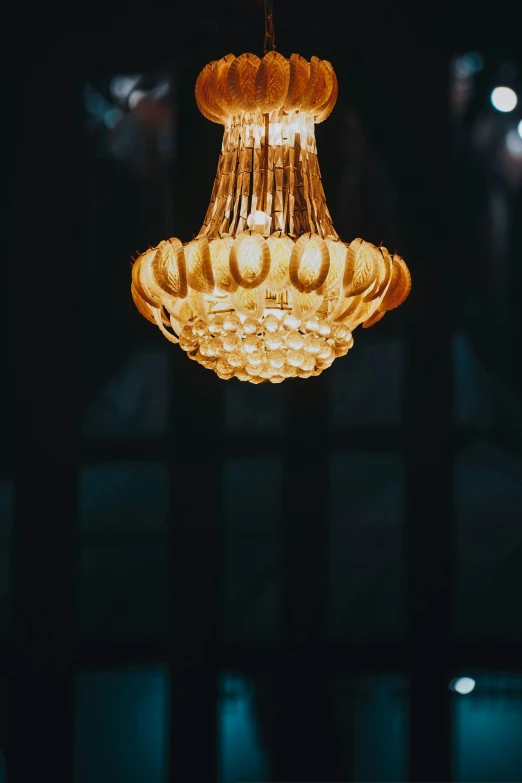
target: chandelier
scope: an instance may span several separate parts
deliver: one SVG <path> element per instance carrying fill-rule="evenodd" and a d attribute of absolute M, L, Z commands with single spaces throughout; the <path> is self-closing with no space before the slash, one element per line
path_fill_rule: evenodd
<path fill-rule="evenodd" d="M 189 358 L 216 372 L 220 378 L 260 383 L 278 383 L 287 378 L 316 376 L 353 347 L 352 331 L 360 324 L 367 329 L 407 299 L 412 281 L 404 259 L 357 237 L 348 244 L 339 239 L 327 206 L 319 169 L 314 126 L 328 117 L 335 105 L 338 92 L 336 75 L 330 62 L 313 57 L 308 61 L 296 53 L 288 59 L 275 51 L 272 10 L 265 2 L 265 53 L 262 60 L 254 54 L 228 55 L 205 66 L 198 77 L 195 90 L 197 105 L 204 117 L 224 126 L 223 144 L 207 213 L 198 236 L 184 245 L 178 238 L 166 239 L 139 256 L 133 265 L 131 292 L 138 311 L 158 327 L 168 340 L 179 345 Z"/>

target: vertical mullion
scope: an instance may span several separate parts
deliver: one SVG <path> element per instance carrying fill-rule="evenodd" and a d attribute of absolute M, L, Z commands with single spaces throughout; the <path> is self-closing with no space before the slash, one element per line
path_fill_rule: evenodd
<path fill-rule="evenodd" d="M 10 783 L 25 783 L 41 774 L 55 783 L 70 783 L 73 776 L 74 674 L 75 632 L 75 585 L 79 427 L 78 402 L 80 398 L 78 376 L 79 358 L 75 324 L 79 283 L 78 269 L 84 261 L 81 238 L 85 183 L 82 176 L 86 145 L 80 85 L 61 63 L 46 61 L 45 71 L 53 86 L 53 104 L 68 107 L 64 117 L 50 116 L 49 94 L 42 84 L 41 70 L 27 78 L 22 92 L 20 178 L 18 197 L 19 217 L 13 296 L 21 305 L 13 306 L 11 326 L 15 398 L 14 413 L 15 511 L 12 558 L 13 578 L 13 665 L 9 681 L 7 763 Z"/>
<path fill-rule="evenodd" d="M 329 507 L 328 499 L 329 463 L 326 442 L 326 379 L 323 375 L 303 383 L 298 380 L 285 382 L 288 429 L 288 444 L 284 486 L 285 564 L 286 589 L 284 594 L 285 650 L 275 677 L 274 697 L 275 705 L 273 741 L 273 779 L 311 781 L 334 779 L 337 769 L 331 675 L 326 666 L 322 653 L 324 649 L 325 585 Z"/>
<path fill-rule="evenodd" d="M 450 628 L 450 560 L 453 517 L 452 460 L 452 389 L 451 368 L 450 281 L 447 200 L 447 184 L 449 180 L 450 146 L 447 74 L 448 62 L 444 53 L 429 50 L 422 53 L 422 64 L 412 70 L 409 57 L 407 92 L 419 96 L 418 112 L 433 119 L 429 130 L 418 116 L 413 128 L 423 127 L 422 147 L 430 149 L 430 167 L 419 175 L 419 159 L 413 156 L 409 164 L 409 190 L 403 194 L 407 213 L 413 276 L 412 295 L 405 306 L 410 319 L 406 405 L 406 450 L 409 641 L 411 689 L 410 694 L 409 774 L 412 781 L 450 781 L 452 776 L 450 702 L 448 686 L 451 664 L 449 660 Z M 406 105 L 409 97 L 402 95 Z"/>
<path fill-rule="evenodd" d="M 170 687 L 169 781 L 198 780 L 216 783 L 218 775 L 218 662 L 217 653 L 219 604 L 220 543 L 222 480 L 220 458 L 220 421 L 222 417 L 222 383 L 214 373 L 189 360 L 179 346 L 172 346 L 172 391 L 170 397 L 170 430 L 169 435 L 171 506 L 170 557 L 170 619 L 169 623 Z M 191 240 L 198 217 L 192 197 L 196 189 L 199 173 L 208 176 L 204 158 L 199 153 L 206 145 L 197 143 L 197 135 L 204 121 L 197 113 L 193 93 L 194 79 L 183 73 L 178 93 L 179 132 L 175 190 L 177 234 L 182 241 Z"/>

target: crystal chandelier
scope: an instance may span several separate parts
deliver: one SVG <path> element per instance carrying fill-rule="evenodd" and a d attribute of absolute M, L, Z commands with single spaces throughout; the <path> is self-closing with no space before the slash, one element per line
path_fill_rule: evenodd
<path fill-rule="evenodd" d="M 327 207 L 318 164 L 314 125 L 328 118 L 337 100 L 337 75 L 328 61 L 312 57 L 309 62 L 296 53 L 288 59 L 275 51 L 272 12 L 267 1 L 265 8 L 266 29 L 264 58 L 248 53 L 235 57 L 232 53 L 205 66 L 196 81 L 196 104 L 207 119 L 224 125 L 224 136 L 209 207 L 198 236 L 186 244 L 173 237 L 142 253 L 133 264 L 131 292 L 137 309 L 171 341 L 178 344 L 189 356 L 224 379 L 236 378 L 253 383 L 278 383 L 290 377 L 308 378 L 319 374 L 353 346 L 352 331 L 360 324 L 368 328 L 405 300 L 411 288 L 411 277 L 403 258 L 359 238 L 347 244 L 340 240 Z"/>

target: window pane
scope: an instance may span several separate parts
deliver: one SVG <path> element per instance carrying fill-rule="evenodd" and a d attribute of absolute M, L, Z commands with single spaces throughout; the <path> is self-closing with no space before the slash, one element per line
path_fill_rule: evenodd
<path fill-rule="evenodd" d="M 330 634 L 335 637 L 359 638 L 378 637 L 396 637 L 404 632 L 405 622 L 403 544 L 404 506 L 403 469 L 399 455 L 375 454 L 351 454 L 334 457 L 331 464 L 331 480 L 332 502 L 330 529 L 328 622 Z"/>
<path fill-rule="evenodd" d="M 452 350 L 455 396 L 455 412 L 457 423 L 460 427 L 477 430 L 486 430 L 492 423 L 491 396 L 491 381 L 486 370 L 481 364 L 466 334 L 457 332 L 452 339 Z"/>
<path fill-rule="evenodd" d="M 459 454 L 456 459 L 457 568 L 456 577 L 455 620 L 457 634 L 467 636 L 521 637 L 522 625 L 512 620 L 519 615 L 520 606 L 518 598 L 522 590 L 522 572 L 519 565 L 522 545 L 522 460 L 512 453 L 506 452 L 484 441 L 475 443 Z"/>
<path fill-rule="evenodd" d="M 165 466 L 160 463 L 133 463 L 83 468 L 81 476 L 81 547 L 79 580 L 80 624 L 84 633 L 102 636 L 148 637 L 160 634 L 167 628 L 168 579 L 167 515 L 168 499 L 168 476 Z"/>
<path fill-rule="evenodd" d="M 80 523 L 83 531 L 108 529 L 118 530 L 139 529 L 147 531 L 151 528 L 162 528 L 166 526 L 168 507 L 168 472 L 164 463 L 152 462 L 126 463 L 84 467 L 81 472 L 81 499 Z"/>
<path fill-rule="evenodd" d="M 269 780 L 267 754 L 262 739 L 262 734 L 256 710 L 253 684 L 242 675 L 227 673 L 221 676 L 220 683 L 219 727 L 219 745 L 220 783 L 252 783 Z"/>
<path fill-rule="evenodd" d="M 464 783 L 489 783 L 494 780 L 506 783 L 518 783 L 522 778 L 522 705 L 522 675 L 511 673 L 494 674 L 477 672 L 470 675 L 477 681 L 474 690 L 466 695 L 453 693 L 454 750 L 455 780 Z"/>
<path fill-rule="evenodd" d="M 225 490 L 225 520 L 223 562 L 223 632 L 226 639 L 257 639 L 268 640 L 277 636 L 281 629 L 281 600 L 283 571 L 282 504 L 282 463 L 277 460 L 254 459 L 250 460 L 231 460 L 226 463 L 224 472 Z"/>
<path fill-rule="evenodd" d="M 404 343 L 398 339 L 372 339 L 368 332 L 355 337 L 355 342 L 347 357 L 336 360 L 328 371 L 330 400 L 332 408 L 332 425 L 399 425 L 402 414 L 402 391 L 404 371 Z"/>
<path fill-rule="evenodd" d="M 328 371 L 330 396 L 332 411 L 331 425 L 389 425 L 400 424 L 402 416 L 402 391 L 404 372 L 404 346 L 402 341 L 398 339 L 372 338 L 367 332 L 356 336 L 353 347 L 347 357 L 336 360 Z"/>
<path fill-rule="evenodd" d="M 224 397 L 225 413 L 224 430 L 231 433 L 241 433 L 247 431 L 275 431 L 280 432 L 284 424 L 284 400 L 282 386 L 267 383 L 254 386 L 251 384 L 234 380 L 224 386 Z"/>
<path fill-rule="evenodd" d="M 91 78 L 84 86 L 85 113 L 90 142 L 89 171 L 86 184 L 85 237 L 89 262 L 83 271 L 84 281 L 78 303 L 78 338 L 82 354 L 83 432 L 85 438 L 129 438 L 158 436 L 165 432 L 168 394 L 167 374 L 169 349 L 174 350 L 155 327 L 139 314 L 131 298 L 131 260 L 149 247 L 172 235 L 174 218 L 171 169 L 175 137 L 175 113 L 169 74 L 158 72 L 132 74 L 108 74 L 102 78 Z M 92 281 L 99 281 L 94 298 Z"/>
<path fill-rule="evenodd" d="M 343 677 L 336 681 L 337 705 L 343 743 L 343 779 L 363 782 L 394 781 L 405 781 L 407 772 L 407 742 L 408 720 L 407 683 L 403 677 L 382 675 L 367 677 Z"/>
<path fill-rule="evenodd" d="M 75 783 L 167 783 L 168 677 L 166 669 L 158 667 L 123 671 L 86 672 L 80 674 L 77 681 L 76 710 Z"/>
<path fill-rule="evenodd" d="M 120 367 L 109 376 L 87 408 L 83 429 L 84 438 L 125 438 L 160 437 L 166 433 L 169 395 L 169 359 L 168 352 L 158 347 L 139 351 L 123 360 Z"/>

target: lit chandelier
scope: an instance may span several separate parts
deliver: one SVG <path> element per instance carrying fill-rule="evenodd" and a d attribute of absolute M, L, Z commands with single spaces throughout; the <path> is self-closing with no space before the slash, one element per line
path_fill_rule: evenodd
<path fill-rule="evenodd" d="M 353 346 L 352 332 L 361 322 L 366 329 L 404 301 L 412 288 L 410 273 L 402 258 L 359 238 L 344 244 L 336 233 L 325 200 L 318 164 L 314 125 L 329 117 L 338 95 L 336 76 L 330 62 L 313 57 L 309 62 L 296 53 L 287 59 L 275 51 L 272 10 L 265 2 L 265 56 L 261 59 L 254 54 L 228 55 L 205 66 L 196 82 L 196 101 L 201 112 L 208 120 L 225 125 L 224 136 L 209 207 L 198 237 L 185 244 L 173 237 L 139 255 L 132 268 L 132 295 L 139 312 L 158 327 L 167 339 L 178 344 L 189 356 L 224 379 L 278 383 L 290 377 L 308 378 L 319 374 Z"/>

